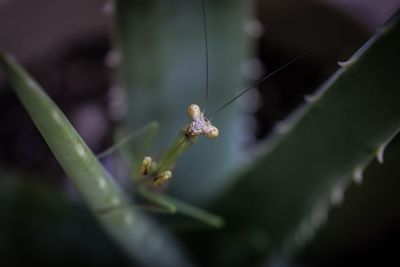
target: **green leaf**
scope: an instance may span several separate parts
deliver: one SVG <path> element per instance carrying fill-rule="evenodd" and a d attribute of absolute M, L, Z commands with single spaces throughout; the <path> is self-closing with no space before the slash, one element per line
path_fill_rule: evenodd
<path fill-rule="evenodd" d="M 206 237 L 208 243 L 213 244 L 205 253 L 210 257 L 210 252 L 218 256 L 218 265 L 242 265 L 249 260 L 258 261 L 274 252 L 290 254 L 307 241 L 311 236 L 312 231 L 326 219 L 326 214 L 331 205 L 340 204 L 345 189 L 352 179 L 358 179 L 365 168 L 400 127 L 400 81 L 398 71 L 400 67 L 400 24 L 398 19 L 394 20 L 373 37 L 348 61 L 341 64 L 342 68 L 313 96 L 306 97 L 306 102 L 288 119 L 277 128 L 270 140 L 266 143 L 262 154 L 250 168 L 240 174 L 234 184 L 215 201 L 214 210 L 226 219 L 226 227 L 218 234 Z"/>
<path fill-rule="evenodd" d="M 95 156 L 72 126 L 65 116 L 41 88 L 18 64 L 13 57 L 0 53 L 0 64 L 22 103 L 53 153 L 84 199 L 91 211 L 102 225 L 120 246 L 133 258 L 148 266 L 187 266 L 188 262 L 180 251 L 172 238 L 155 223 L 143 215 L 128 208 L 119 208 L 107 213 L 102 213 L 98 211 L 125 203 L 130 203 L 128 196 L 122 191 L 105 169 L 101 165 Z"/>
<path fill-rule="evenodd" d="M 43 176 L 33 173 L 27 174 L 19 172 L 5 172 L 2 168 L 0 172 L 0 237 L 0 252 L 3 266 L 23 266 L 29 264 L 33 261 L 41 266 L 51 266 L 57 261 L 69 266 L 92 266 L 117 264 L 121 266 L 127 266 L 128 260 L 119 248 L 106 234 L 91 214 L 87 212 L 87 208 L 81 203 L 72 200 L 66 192 L 40 182 Z"/>
<path fill-rule="evenodd" d="M 349 265 L 349 259 L 360 266 L 368 266 L 371 262 L 388 263 L 397 266 L 399 261 L 395 244 L 398 236 L 398 227 L 400 220 L 400 206 L 398 202 L 400 191 L 399 166 L 400 160 L 400 135 L 397 135 L 385 150 L 384 163 L 375 160 L 366 169 L 362 181 L 350 185 L 346 190 L 343 204 L 329 211 L 329 219 L 314 233 L 314 237 L 296 254 L 295 261 L 307 266 L 327 266 L 334 257 L 336 266 Z M 364 255 L 359 258 L 355 255 Z"/>

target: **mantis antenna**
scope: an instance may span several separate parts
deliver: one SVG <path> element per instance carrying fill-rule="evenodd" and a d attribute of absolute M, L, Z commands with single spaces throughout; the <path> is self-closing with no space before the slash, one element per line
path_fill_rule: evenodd
<path fill-rule="evenodd" d="M 311 50 L 311 49 L 293 58 L 287 62 L 261 78 L 250 86 L 245 89 L 228 101 L 210 115 L 210 121 L 217 113 L 225 108 L 250 90 L 254 88 L 273 76 L 280 72 L 282 70 L 305 57 L 307 55 L 311 53 L 315 49 Z M 335 42 L 323 46 L 322 48 L 320 47 L 319 49 L 335 46 L 343 44 L 343 42 Z"/>
<path fill-rule="evenodd" d="M 250 90 L 261 84 L 261 83 L 265 81 L 290 65 L 298 61 L 304 57 L 307 53 L 300 54 L 302 55 L 297 56 L 284 64 L 273 71 L 269 73 L 242 91 L 234 97 L 219 108 L 211 114 L 210 119 L 212 119 L 215 115 L 216 114 L 232 103 Z"/>
<path fill-rule="evenodd" d="M 207 28 L 206 15 L 206 11 L 205 0 L 202 0 L 202 7 L 203 23 L 204 39 L 204 43 L 205 61 L 205 72 L 206 77 L 205 86 L 206 100 L 208 100 L 209 91 L 208 87 L 209 79 L 209 69 L 208 64 L 209 66 L 208 59 L 208 43 Z"/>

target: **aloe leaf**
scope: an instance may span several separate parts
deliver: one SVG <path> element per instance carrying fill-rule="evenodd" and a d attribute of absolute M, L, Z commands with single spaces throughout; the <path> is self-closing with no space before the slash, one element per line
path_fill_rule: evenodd
<path fill-rule="evenodd" d="M 18 64 L 13 57 L 0 53 L 0 64 L 22 103 L 53 153 L 84 199 L 93 214 L 116 242 L 133 258 L 148 266 L 185 266 L 189 264 L 178 248 L 172 238 L 155 223 L 143 215 L 128 208 L 124 209 L 116 209 L 107 213 L 96 212 L 106 208 L 129 202 L 128 196 L 121 190 L 108 173 L 101 165 L 94 155 L 60 110 L 40 87 Z"/>
<path fill-rule="evenodd" d="M 370 265 L 373 261 L 383 265 L 387 263 L 392 264 L 399 261 L 395 244 L 398 236 L 397 226 L 400 221 L 400 205 L 398 205 L 398 198 L 400 191 L 399 167 L 400 157 L 400 135 L 397 135 L 385 150 L 383 163 L 378 156 L 366 169 L 362 179 L 352 184 L 346 190 L 343 204 L 330 210 L 327 222 L 313 233 L 314 237 L 295 255 L 295 261 L 310 266 L 327 266 L 334 257 L 336 266 L 352 265 L 353 261 L 357 266 Z M 355 255 L 364 255 L 359 258 Z"/>
<path fill-rule="evenodd" d="M 128 264 L 127 258 L 105 233 L 95 219 L 87 212 L 87 208 L 81 203 L 72 201 L 66 192 L 58 190 L 37 181 L 44 176 L 32 173 L 6 172 L 1 168 L 0 173 L 0 251 L 3 266 L 23 266 L 33 261 L 40 266 L 49 266 L 57 262 L 61 262 L 66 265 L 73 266 L 92 266 L 117 264 L 125 266 Z"/>
<path fill-rule="evenodd" d="M 310 238 L 309 233 L 325 220 L 327 211 L 333 204 L 340 204 L 345 189 L 354 177 L 359 177 L 363 170 L 400 127 L 400 80 L 397 72 L 400 67 L 400 57 L 398 51 L 400 44 L 400 24 L 398 18 L 393 20 L 356 52 L 350 60 L 341 64 L 342 68 L 314 95 L 306 98 L 306 102 L 288 119 L 277 128 L 271 139 L 267 142 L 261 155 L 252 166 L 238 175 L 237 179 L 214 203 L 214 211 L 226 218 L 226 227 L 217 235 L 213 232 L 215 243 L 204 253 L 215 253 L 221 262 L 239 265 L 249 259 L 256 261 L 262 259 L 273 251 L 290 254 Z"/>

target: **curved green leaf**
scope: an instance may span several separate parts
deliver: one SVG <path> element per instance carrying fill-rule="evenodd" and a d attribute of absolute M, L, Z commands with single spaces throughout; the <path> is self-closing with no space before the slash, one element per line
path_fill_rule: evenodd
<path fill-rule="evenodd" d="M 374 262 L 384 265 L 398 265 L 397 249 L 394 244 L 397 240 L 397 231 L 400 220 L 400 206 L 398 202 L 400 191 L 400 175 L 399 171 L 400 153 L 400 135 L 397 135 L 385 150 L 384 160 L 383 164 L 377 159 L 366 169 L 362 180 L 349 186 L 346 190 L 343 205 L 330 210 L 328 215 L 329 219 L 314 233 L 314 237 L 301 248 L 295 255 L 295 261 L 308 266 L 326 266 L 331 263 L 334 257 L 336 266 L 354 265 L 367 266 Z"/>
<path fill-rule="evenodd" d="M 99 162 L 95 156 L 72 126 L 65 116 L 41 88 L 18 64 L 15 59 L 0 52 L 0 64 L 15 90 L 18 96 L 53 153 L 80 193 L 85 200 L 89 208 L 103 226 L 130 256 L 149 266 L 187 266 L 188 262 L 181 254 L 173 240 L 155 223 L 143 215 L 128 208 L 120 208 L 106 213 L 98 211 L 130 202 L 128 197 L 118 186 Z"/>
<path fill-rule="evenodd" d="M 309 239 L 314 231 L 326 218 L 326 214 L 331 205 L 338 205 L 343 199 L 343 192 L 352 180 L 359 180 L 365 168 L 375 156 L 380 154 L 387 142 L 400 128 L 400 81 L 398 71 L 400 67 L 400 22 L 398 18 L 384 28 L 370 40 L 348 61 L 341 64 L 342 68 L 313 96 L 306 97 L 306 103 L 295 112 L 288 120 L 277 127 L 275 133 L 267 143 L 263 153 L 252 166 L 242 173 L 231 187 L 215 201 L 215 211 L 226 218 L 226 227 L 218 234 L 213 233 L 213 245 L 207 253 L 217 253 L 219 261 L 233 265 L 242 265 L 249 260 L 262 259 L 269 253 L 278 251 L 289 254 Z M 243 253 L 233 253 L 239 250 Z"/>

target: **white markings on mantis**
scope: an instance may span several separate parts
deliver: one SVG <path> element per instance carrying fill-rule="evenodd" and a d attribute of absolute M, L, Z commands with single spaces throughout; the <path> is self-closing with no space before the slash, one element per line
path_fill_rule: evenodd
<path fill-rule="evenodd" d="M 194 137 L 200 135 L 204 135 L 211 139 L 215 139 L 219 137 L 219 132 L 218 128 L 217 128 L 211 124 L 210 120 L 207 119 L 201 111 L 198 105 L 194 104 L 190 104 L 188 108 L 188 114 L 190 119 L 190 123 L 186 133 L 188 137 L 189 136 Z"/>

